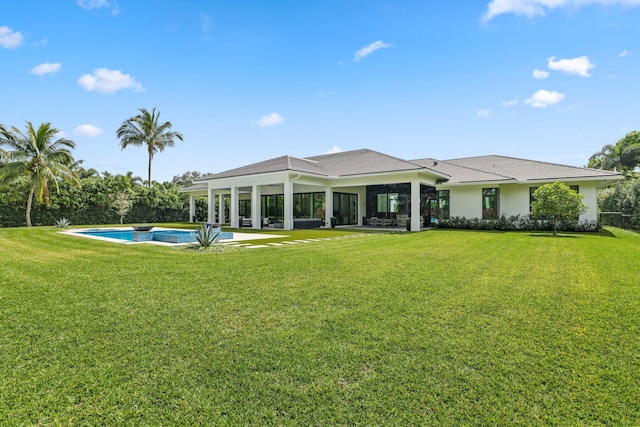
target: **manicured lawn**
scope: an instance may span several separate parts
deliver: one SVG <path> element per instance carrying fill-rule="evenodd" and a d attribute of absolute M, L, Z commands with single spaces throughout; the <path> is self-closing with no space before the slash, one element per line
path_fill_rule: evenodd
<path fill-rule="evenodd" d="M 555 238 L 524 233 L 498 233 L 440 230 L 418 233 L 381 234 L 268 248 L 200 252 L 145 245 L 121 245 L 59 235 L 54 228 L 0 229 L 0 425 L 528 425 L 640 425 L 640 235 L 617 230 Z"/>

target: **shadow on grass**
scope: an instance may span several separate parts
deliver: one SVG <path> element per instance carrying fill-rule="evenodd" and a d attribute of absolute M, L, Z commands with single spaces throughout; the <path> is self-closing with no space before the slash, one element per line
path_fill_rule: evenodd
<path fill-rule="evenodd" d="M 604 228 L 602 228 L 598 234 L 603 237 L 617 238 L 618 237 L 609 230 Z"/>
<path fill-rule="evenodd" d="M 554 235 L 550 232 L 545 232 L 547 233 L 530 233 L 529 236 L 533 237 L 537 237 L 558 238 L 579 238 L 582 236 L 564 234 L 557 233 L 559 234 Z"/>

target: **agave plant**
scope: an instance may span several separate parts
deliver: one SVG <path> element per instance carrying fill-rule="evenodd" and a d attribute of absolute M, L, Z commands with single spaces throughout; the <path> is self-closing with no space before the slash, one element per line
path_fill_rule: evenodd
<path fill-rule="evenodd" d="M 71 221 L 70 223 L 69 219 L 63 217 L 55 221 L 55 226 L 61 228 L 66 228 L 70 226 L 71 226 Z"/>
<path fill-rule="evenodd" d="M 218 228 L 214 228 L 211 224 L 200 224 L 195 233 L 195 245 L 201 248 L 208 248 L 216 244 L 219 239 L 220 231 Z"/>

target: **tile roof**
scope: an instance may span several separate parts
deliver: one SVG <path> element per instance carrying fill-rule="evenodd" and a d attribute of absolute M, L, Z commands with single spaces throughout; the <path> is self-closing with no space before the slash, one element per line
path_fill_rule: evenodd
<path fill-rule="evenodd" d="M 291 171 L 322 175 L 327 175 L 326 171 L 315 162 L 290 156 L 279 157 L 252 164 L 214 174 L 202 178 L 198 181 L 205 180 L 242 176 L 285 171 L 289 170 Z"/>
<path fill-rule="evenodd" d="M 222 178 L 286 171 L 299 172 L 324 176 L 344 176 L 426 169 L 421 165 L 404 160 L 368 149 L 355 150 L 309 157 L 304 159 L 290 156 L 283 156 L 225 171 L 203 177 L 198 181 Z"/>
<path fill-rule="evenodd" d="M 451 178 L 447 182 L 474 182 L 497 181 L 508 181 L 513 179 L 509 177 L 495 172 L 488 172 L 468 167 L 461 166 L 456 164 L 431 158 L 427 158 L 423 159 L 413 160 L 413 162 L 426 166 L 428 166 L 434 170 L 447 175 Z"/>
<path fill-rule="evenodd" d="M 332 176 L 346 176 L 364 174 L 369 174 L 423 169 L 422 166 L 411 162 L 368 149 L 362 149 L 350 151 L 308 157 L 308 159 L 316 161 Z"/>
<path fill-rule="evenodd" d="M 579 178 L 601 178 L 606 179 L 617 178 L 621 176 L 619 173 L 609 171 L 572 166 L 496 155 L 489 155 L 446 160 L 443 162 L 456 166 L 471 169 L 477 172 L 481 172 L 495 175 L 504 179 L 510 179 L 520 181 Z M 468 176 L 463 173 L 459 176 L 453 175 L 452 180 L 459 182 L 463 182 L 467 181 Z"/>
<path fill-rule="evenodd" d="M 621 175 L 615 172 L 578 167 L 496 155 L 481 156 L 444 160 L 426 158 L 408 161 L 368 149 L 357 150 L 300 158 L 289 156 L 283 156 L 209 175 L 198 180 L 193 184 L 207 180 L 287 171 L 310 174 L 327 177 L 341 177 L 365 174 L 388 173 L 400 171 L 427 171 L 441 177 L 443 181 L 454 183 L 543 180 L 549 180 L 575 178 L 589 178 L 618 179 Z"/>

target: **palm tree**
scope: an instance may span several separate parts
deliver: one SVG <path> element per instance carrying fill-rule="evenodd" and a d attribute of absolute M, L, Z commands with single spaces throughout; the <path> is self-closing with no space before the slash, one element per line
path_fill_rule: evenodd
<path fill-rule="evenodd" d="M 11 135 L 7 129 L 1 124 L 0 125 L 0 167 L 3 166 L 6 161 L 6 160 L 8 153 L 3 149 L 2 148 L 3 143 L 4 145 L 4 140 L 10 137 Z"/>
<path fill-rule="evenodd" d="M 80 165 L 84 164 L 84 160 L 78 160 L 70 165 L 70 169 L 77 174 L 80 179 L 83 179 L 99 177 L 99 173 L 96 169 L 92 168 L 86 169 Z"/>
<path fill-rule="evenodd" d="M 153 157 L 156 152 L 162 152 L 167 147 L 173 147 L 175 144 L 175 139 L 183 140 L 182 134 L 170 130 L 172 126 L 171 122 L 167 121 L 163 123 L 159 123 L 159 115 L 154 108 L 151 113 L 145 109 L 139 109 L 140 113 L 136 116 L 124 121 L 120 127 L 115 133 L 120 140 L 121 149 L 124 149 L 130 145 L 139 146 L 146 146 L 148 153 L 148 177 L 147 186 L 151 187 L 151 165 Z"/>
<path fill-rule="evenodd" d="M 619 171 L 629 176 L 640 163 L 640 132 L 634 131 L 628 134 L 613 145 L 611 144 L 605 145 L 601 150 L 590 157 L 588 166 L 592 168 Z"/>
<path fill-rule="evenodd" d="M 74 161 L 70 150 L 76 147 L 74 142 L 64 138 L 54 139 L 59 130 L 52 127 L 50 123 L 42 123 L 36 131 L 31 122 L 27 121 L 27 134 L 22 133 L 19 129 L 12 127 L 10 132 L 3 128 L 0 132 L 0 144 L 9 147 L 6 157 L 6 163 L 0 167 L 0 175 L 10 179 L 23 177 L 27 178 L 29 191 L 27 199 L 26 214 L 26 225 L 31 227 L 31 209 L 34 196 L 37 202 L 44 203 L 48 206 L 50 193 L 49 184 L 53 183 L 59 193 L 59 180 L 69 180 L 79 185 L 78 175 L 70 169 Z"/>
<path fill-rule="evenodd" d="M 141 185 L 143 184 L 143 179 L 139 176 L 134 176 L 132 171 L 128 171 L 125 176 L 126 180 L 130 183 L 130 186 Z"/>

